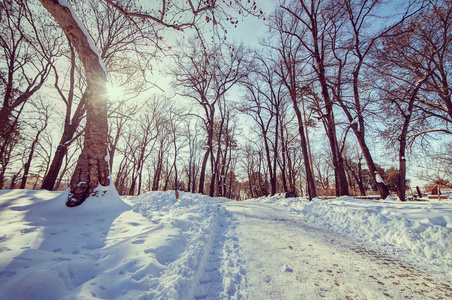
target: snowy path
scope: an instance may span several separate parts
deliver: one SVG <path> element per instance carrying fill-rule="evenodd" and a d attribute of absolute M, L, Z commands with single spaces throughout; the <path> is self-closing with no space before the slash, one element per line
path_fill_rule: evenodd
<path fill-rule="evenodd" d="M 280 207 L 249 201 L 243 202 L 230 202 L 222 205 L 233 214 L 232 219 L 237 223 L 236 230 L 245 270 L 248 289 L 242 292 L 243 296 L 250 299 L 403 299 L 452 299 L 452 286 L 451 282 L 429 271 L 416 269 L 405 263 L 397 260 L 386 254 L 370 249 L 357 241 L 353 241 L 327 230 L 322 229 L 304 221 L 301 216 Z"/>
<path fill-rule="evenodd" d="M 233 219 L 231 213 L 219 205 L 215 212 L 215 222 L 210 233 L 210 239 L 204 251 L 204 254 L 200 262 L 197 275 L 194 280 L 194 294 L 189 299 L 240 299 L 240 287 L 243 286 L 244 278 L 243 261 L 239 256 L 238 238 L 234 235 L 236 223 Z"/>

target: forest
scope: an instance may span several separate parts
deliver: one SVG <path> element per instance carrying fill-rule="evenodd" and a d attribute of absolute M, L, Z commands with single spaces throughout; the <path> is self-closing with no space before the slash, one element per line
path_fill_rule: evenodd
<path fill-rule="evenodd" d="M 452 81 L 452 1 L 308 0 L 254 1 L 187 0 L 160 0 L 149 4 L 136 0 L 115 1 L 111 0 L 5 0 L 0 3 L 0 93 L 2 100 L 0 115 L 0 181 L 2 189 L 25 189 L 70 190 L 69 206 L 80 204 L 100 186 L 114 185 L 120 195 L 138 195 L 148 191 L 178 190 L 239 200 L 283 193 L 308 197 L 354 195 L 377 195 L 384 200 L 391 194 L 403 201 L 415 191 L 413 185 L 452 187 L 451 159 Z M 260 23 L 268 33 L 260 37 L 257 44 L 237 40 L 231 32 L 249 25 L 250 19 Z"/>

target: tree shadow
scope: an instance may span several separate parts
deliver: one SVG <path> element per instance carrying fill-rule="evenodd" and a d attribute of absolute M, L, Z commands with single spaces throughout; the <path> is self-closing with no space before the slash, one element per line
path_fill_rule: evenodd
<path fill-rule="evenodd" d="M 2 204 L 2 209 L 10 209 L 10 216 L 17 216 L 7 224 L 5 239 L 0 240 L 0 291 L 4 297 L 14 296 L 13 299 L 59 299 L 67 295 L 69 291 L 74 289 L 97 275 L 96 269 L 102 256 L 101 250 L 105 246 L 107 234 L 110 230 L 115 219 L 124 212 L 130 210 L 131 206 L 123 202 L 115 192 L 108 192 L 105 196 L 97 198 L 90 198 L 81 206 L 69 208 L 65 205 L 68 194 L 67 190 L 51 200 L 36 199 L 35 203 L 23 205 L 23 201 L 16 197 L 18 205 L 14 206 L 14 199 L 8 199 Z M 36 190 L 18 196 L 36 197 Z"/>

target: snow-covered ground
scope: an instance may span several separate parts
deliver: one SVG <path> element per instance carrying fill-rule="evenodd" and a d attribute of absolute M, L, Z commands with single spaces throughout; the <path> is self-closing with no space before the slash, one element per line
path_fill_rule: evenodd
<path fill-rule="evenodd" d="M 438 298 L 452 298 L 452 287 L 448 278 L 452 277 L 452 201 L 407 202 L 360 200 L 346 197 L 330 200 L 315 200 L 311 202 L 297 198 L 284 199 L 280 196 L 238 202 L 181 192 L 177 201 L 174 191 L 148 193 L 135 197 L 120 197 L 112 191 L 105 197 L 88 200 L 77 208 L 68 208 L 64 205 L 67 194 L 44 191 L 2 190 L 0 196 L 0 299 L 260 299 L 313 299 L 322 298 L 345 299 L 379 299 L 383 297 L 423 299 L 427 297 Z"/>
<path fill-rule="evenodd" d="M 342 197 L 330 200 L 301 201 L 297 198 L 285 198 L 281 196 L 257 198 L 258 202 L 269 203 L 286 207 L 295 212 L 300 214 L 308 221 L 364 242 L 369 245 L 374 246 L 383 251 L 397 256 L 415 265 L 447 274 L 452 278 L 452 199 L 409 202 L 369 200 L 360 200 L 350 197 Z"/>

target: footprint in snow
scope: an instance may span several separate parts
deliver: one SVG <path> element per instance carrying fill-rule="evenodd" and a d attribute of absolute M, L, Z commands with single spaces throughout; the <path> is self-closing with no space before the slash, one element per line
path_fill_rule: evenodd
<path fill-rule="evenodd" d="M 13 257 L 13 259 L 18 260 L 31 261 L 34 259 L 22 257 Z"/>
<path fill-rule="evenodd" d="M 9 278 L 15 275 L 16 273 L 17 272 L 9 271 L 0 271 L 0 279 L 4 279 Z"/>
<path fill-rule="evenodd" d="M 138 226 L 142 224 L 135 222 L 134 222 L 128 222 L 128 224 L 134 226 Z"/>
<path fill-rule="evenodd" d="M 39 227 L 34 227 L 30 228 L 24 229 L 21 230 L 21 234 L 24 234 L 31 233 L 39 229 Z"/>
<path fill-rule="evenodd" d="M 204 268 L 205 272 L 212 272 L 218 269 L 217 268 L 215 265 L 209 265 Z"/>
<path fill-rule="evenodd" d="M 292 270 L 288 265 L 284 265 L 282 269 L 283 269 L 283 272 L 293 272 L 293 268 Z"/>

